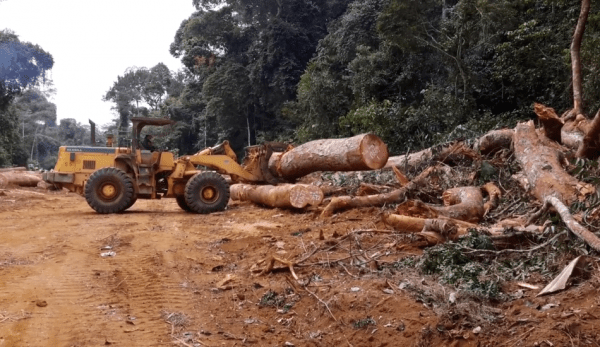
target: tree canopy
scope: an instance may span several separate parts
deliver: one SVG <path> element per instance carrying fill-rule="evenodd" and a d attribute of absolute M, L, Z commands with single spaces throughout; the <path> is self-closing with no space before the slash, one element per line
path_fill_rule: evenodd
<path fill-rule="evenodd" d="M 54 63 L 52 55 L 44 50 L 39 46 L 28 42 L 21 42 L 16 34 L 9 30 L 1 30 L 0 35 L 0 167 L 18 162 L 20 163 L 26 158 L 24 149 L 23 136 L 17 136 L 20 122 L 18 110 L 11 106 L 11 102 L 22 93 L 44 81 L 46 72 L 51 69 Z M 44 117 L 52 117 L 47 112 Z"/>

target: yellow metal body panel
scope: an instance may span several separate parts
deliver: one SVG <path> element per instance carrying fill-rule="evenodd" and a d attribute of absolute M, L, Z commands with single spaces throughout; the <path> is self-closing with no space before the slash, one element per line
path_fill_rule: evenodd
<path fill-rule="evenodd" d="M 160 172 L 165 171 L 170 171 L 174 169 L 175 163 L 173 153 L 169 152 L 162 152 L 160 158 L 158 171 Z"/>
<path fill-rule="evenodd" d="M 119 154 L 128 152 L 127 148 L 88 147 L 62 146 L 59 150 L 57 162 L 54 171 L 64 173 L 74 173 L 74 182 L 64 186 L 68 189 L 82 194 L 85 182 L 92 173 L 97 170 L 106 167 L 110 167 L 114 166 L 114 159 Z"/>
<path fill-rule="evenodd" d="M 151 152 L 136 150 L 133 156 L 130 148 L 90 147 L 65 146 L 60 147 L 55 172 L 73 174 L 73 182 L 65 182 L 57 184 L 82 195 L 85 183 L 93 172 L 106 167 L 118 167 L 125 169 L 123 165 L 129 161 L 131 165 L 135 165 L 134 170 L 135 174 L 136 186 L 140 194 L 152 198 L 157 198 L 156 189 L 156 175 L 160 173 L 170 173 L 167 178 L 168 188 L 163 197 L 175 197 L 183 194 L 187 181 L 199 171 L 196 166 L 204 166 L 215 170 L 222 174 L 230 174 L 234 180 L 238 178 L 248 181 L 260 181 L 259 177 L 246 170 L 236 161 L 234 152 L 230 148 L 227 142 L 223 148 L 225 155 L 215 155 L 208 151 L 202 151 L 194 155 L 181 157 L 176 160 L 171 152 Z M 147 190 L 151 188 L 152 192 L 142 193 L 142 190 Z M 116 160 L 119 155 L 125 155 L 123 159 Z"/>

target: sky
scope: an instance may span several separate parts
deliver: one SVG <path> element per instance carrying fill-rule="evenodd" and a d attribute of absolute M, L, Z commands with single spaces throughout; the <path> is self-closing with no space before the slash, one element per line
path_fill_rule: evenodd
<path fill-rule="evenodd" d="M 100 125 L 110 123 L 116 116 L 112 103 L 102 101 L 103 96 L 126 69 L 133 66 L 150 68 L 162 61 L 173 72 L 183 67 L 179 60 L 170 55 L 169 48 L 182 21 L 187 18 L 195 11 L 191 0 L 107 0 L 99 1 L 77 0 L 0 0 L 0 29 L 10 29 L 18 35 L 20 40 L 37 44 L 54 57 L 54 66 L 50 74 L 57 92 L 51 99 L 57 106 L 57 119 L 72 118 L 87 126 L 89 119 Z"/>

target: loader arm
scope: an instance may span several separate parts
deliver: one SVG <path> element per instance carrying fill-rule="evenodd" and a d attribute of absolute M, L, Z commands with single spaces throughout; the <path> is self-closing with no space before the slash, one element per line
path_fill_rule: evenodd
<path fill-rule="evenodd" d="M 239 177 L 244 180 L 252 182 L 257 182 L 261 180 L 261 178 L 247 171 L 239 164 L 229 156 L 225 155 L 192 155 L 194 156 L 184 157 L 193 165 L 202 165 L 216 170 L 221 173 Z"/>

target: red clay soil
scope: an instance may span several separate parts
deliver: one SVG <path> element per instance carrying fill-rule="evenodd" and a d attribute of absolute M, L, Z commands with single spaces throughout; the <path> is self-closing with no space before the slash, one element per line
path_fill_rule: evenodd
<path fill-rule="evenodd" d="M 382 270 L 384 266 L 408 255 L 421 253 L 419 249 L 383 233 L 356 233 L 354 247 L 366 249 L 364 253 L 373 256 L 367 246 L 384 250 L 375 267 L 348 261 L 348 267 L 328 264 L 327 256 L 337 260 L 341 253 L 339 240 L 352 230 L 385 228 L 380 223 L 379 209 L 367 208 L 347 211 L 325 221 L 318 218 L 320 212 L 317 208 L 303 212 L 263 208 L 247 203 L 231 203 L 226 211 L 209 215 L 197 215 L 183 212 L 173 199 L 137 202 L 126 214 L 98 215 L 77 195 L 63 191 L 47 192 L 34 188 L 0 190 L 0 346 L 390 346 L 596 346 L 600 344 L 599 278 L 595 276 L 559 294 L 536 298 L 534 292 L 508 284 L 504 291 L 523 297 L 493 308 L 502 311 L 499 322 L 481 325 L 480 329 L 461 325 L 461 317 L 439 316 L 433 306 L 424 304 L 397 285 L 408 276 L 400 271 Z M 301 282 L 295 281 L 286 267 L 276 262 L 274 271 L 262 275 L 256 264 L 270 256 L 296 261 L 310 254 L 314 248 L 331 245 L 331 252 L 321 252 L 294 269 Z M 418 278 L 422 285 L 439 286 L 434 278 Z M 531 284 L 545 285 L 528 278 Z"/>

